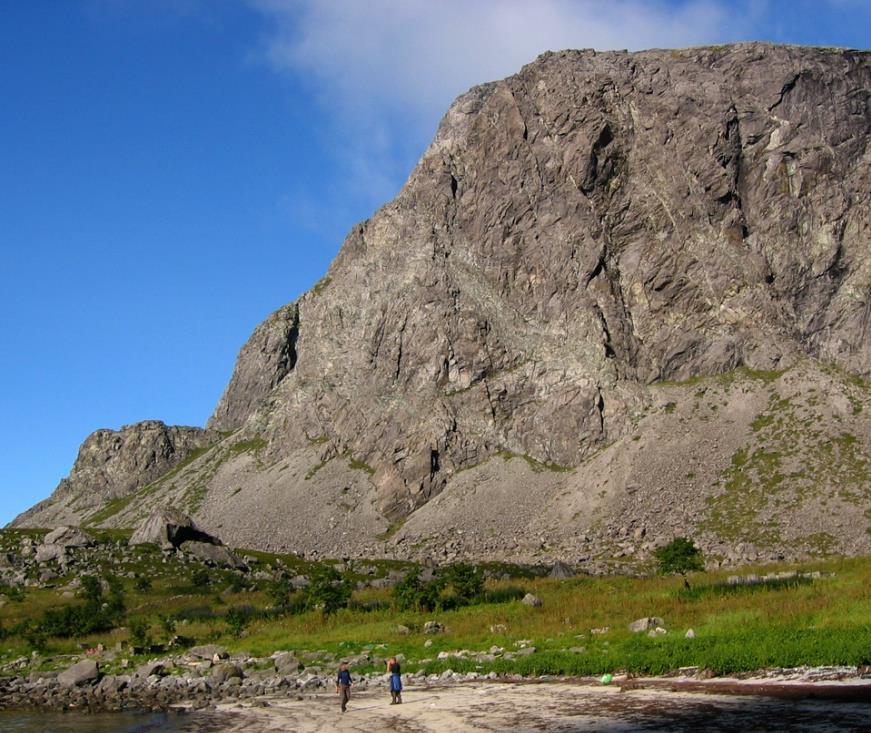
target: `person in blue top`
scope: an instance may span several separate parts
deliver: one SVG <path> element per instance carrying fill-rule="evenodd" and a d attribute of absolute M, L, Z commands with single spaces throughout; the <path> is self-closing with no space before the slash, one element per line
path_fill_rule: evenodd
<path fill-rule="evenodd" d="M 347 662 L 341 662 L 338 673 L 336 684 L 336 691 L 341 697 L 341 711 L 343 714 L 346 710 L 347 704 L 350 699 L 352 681 L 348 666 Z"/>
<path fill-rule="evenodd" d="M 401 693 L 402 688 L 401 675 L 401 668 L 399 663 L 394 656 L 387 663 L 387 669 L 390 675 L 391 704 L 402 704 Z"/>

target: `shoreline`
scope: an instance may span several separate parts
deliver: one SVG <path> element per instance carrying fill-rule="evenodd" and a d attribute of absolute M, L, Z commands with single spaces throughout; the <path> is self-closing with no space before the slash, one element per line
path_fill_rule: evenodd
<path fill-rule="evenodd" d="M 861 730 L 871 714 L 871 679 L 861 685 L 863 697 L 852 701 L 785 698 L 779 696 L 783 683 L 775 682 L 744 684 L 742 680 L 723 679 L 694 691 L 635 688 L 566 680 L 478 681 L 407 688 L 403 705 L 391 706 L 383 689 L 353 694 L 347 713 L 340 714 L 336 695 L 324 691 L 298 699 L 274 699 L 252 703 L 224 702 L 212 710 L 193 711 L 179 718 L 179 733 L 198 733 L 231 730 L 235 733 L 313 733 L 328 729 L 357 733 L 369 733 L 376 728 L 404 733 L 440 733 L 444 731 L 488 731 L 586 733 L 605 730 L 626 733 L 633 731 L 687 733 L 700 731 L 783 730 L 823 733 Z M 857 687 L 851 680 L 840 683 L 816 683 L 830 688 Z M 743 694 L 723 694 L 726 684 L 745 690 Z"/>
<path fill-rule="evenodd" d="M 153 676 L 146 677 L 105 675 L 98 681 L 77 685 L 63 685 L 53 675 L 0 678 L 0 712 L 69 712 L 94 713 L 171 711 L 184 714 L 225 710 L 241 705 L 253 708 L 262 708 L 326 697 L 334 686 L 333 677 L 312 675 L 229 678 L 221 682 L 183 675 Z M 403 686 L 411 695 L 426 692 L 440 693 L 465 687 L 499 689 L 547 688 L 560 687 L 587 692 L 650 693 L 733 698 L 764 698 L 785 701 L 818 701 L 848 703 L 871 703 L 871 672 L 866 668 L 833 667 L 761 670 L 741 677 L 708 677 L 698 674 L 678 674 L 670 676 L 639 677 L 619 674 L 608 685 L 592 677 L 497 675 L 493 674 L 403 675 Z M 355 676 L 354 698 L 387 695 L 387 678 L 382 674 Z"/>

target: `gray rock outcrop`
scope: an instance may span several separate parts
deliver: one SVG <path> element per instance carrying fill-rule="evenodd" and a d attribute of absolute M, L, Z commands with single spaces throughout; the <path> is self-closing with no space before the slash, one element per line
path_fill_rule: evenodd
<path fill-rule="evenodd" d="M 51 496 L 17 517 L 10 526 L 35 526 L 50 527 L 66 523 L 79 524 L 84 517 L 107 502 L 127 496 L 158 478 L 174 467 L 195 449 L 208 446 L 218 438 L 217 434 L 194 427 L 168 426 L 159 421 L 150 420 L 123 427 L 119 430 L 97 430 L 89 436 L 81 446 L 70 475 L 61 481 Z"/>

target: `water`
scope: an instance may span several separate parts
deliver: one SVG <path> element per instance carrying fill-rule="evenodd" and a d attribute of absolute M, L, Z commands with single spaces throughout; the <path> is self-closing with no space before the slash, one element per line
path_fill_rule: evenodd
<path fill-rule="evenodd" d="M 0 711 L 0 732 L 5 733 L 170 733 L 177 729 L 177 716 L 165 713 L 135 713 L 129 712 L 97 714 L 87 714 L 78 712 L 62 713 L 27 712 L 9 712 Z"/>

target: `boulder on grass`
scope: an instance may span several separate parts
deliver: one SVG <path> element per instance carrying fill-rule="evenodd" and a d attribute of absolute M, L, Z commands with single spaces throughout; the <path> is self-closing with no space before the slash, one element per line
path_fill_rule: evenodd
<path fill-rule="evenodd" d="M 156 508 L 144 522 L 137 527 L 129 542 L 130 545 L 149 544 L 154 544 L 164 549 L 176 549 L 184 542 L 199 542 L 211 544 L 220 544 L 220 540 L 197 527 L 189 516 L 171 506 Z"/>
<path fill-rule="evenodd" d="M 540 607 L 542 604 L 542 600 L 538 597 L 528 592 L 521 601 L 521 603 L 534 607 Z"/>
<path fill-rule="evenodd" d="M 73 687 L 96 681 L 99 677 L 99 669 L 96 661 L 88 659 L 75 664 L 59 674 L 57 678 L 59 684 L 65 687 Z"/>
<path fill-rule="evenodd" d="M 95 540 L 79 528 L 67 526 L 60 526 L 48 533 L 43 540 L 43 545 L 56 545 L 64 548 L 73 547 L 85 547 L 95 545 Z"/>
<path fill-rule="evenodd" d="M 663 627 L 664 623 L 663 619 L 656 617 L 643 617 L 632 622 L 628 625 L 629 630 L 636 633 L 650 630 L 654 630 L 658 627 Z"/>
<path fill-rule="evenodd" d="M 247 570 L 246 564 L 226 546 L 219 544 L 214 544 L 196 541 L 185 541 L 179 546 L 179 550 L 189 554 L 201 561 L 208 564 L 220 567 L 227 567 L 240 570 Z"/>

